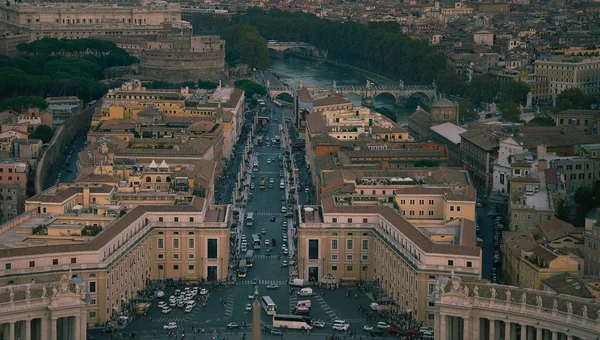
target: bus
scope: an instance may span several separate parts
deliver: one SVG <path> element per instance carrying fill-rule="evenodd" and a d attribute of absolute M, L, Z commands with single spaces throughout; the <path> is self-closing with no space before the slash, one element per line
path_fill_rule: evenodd
<path fill-rule="evenodd" d="M 273 317 L 273 327 L 276 328 L 299 329 L 304 330 L 308 330 L 312 329 L 312 322 L 310 318 L 305 316 L 297 315 L 291 315 L 275 314 Z"/>
<path fill-rule="evenodd" d="M 243 278 L 245 278 L 247 274 L 247 262 L 245 259 L 241 259 L 239 264 L 238 271 L 238 277 Z"/>
<path fill-rule="evenodd" d="M 246 220 L 245 218 L 246 226 L 248 227 L 252 227 L 254 222 L 253 216 L 254 218 L 254 212 L 248 212 L 246 215 Z"/>
<path fill-rule="evenodd" d="M 252 267 L 253 265 L 254 256 L 254 252 L 253 250 L 249 250 L 246 252 L 245 259 L 247 263 L 247 267 Z"/>
<path fill-rule="evenodd" d="M 252 234 L 253 245 L 253 249 L 258 250 L 261 248 L 261 240 L 258 235 L 259 234 Z"/>
<path fill-rule="evenodd" d="M 277 306 L 275 304 L 269 296 L 263 296 L 261 300 L 261 304 L 267 315 L 271 315 L 274 316 L 276 313 Z"/>

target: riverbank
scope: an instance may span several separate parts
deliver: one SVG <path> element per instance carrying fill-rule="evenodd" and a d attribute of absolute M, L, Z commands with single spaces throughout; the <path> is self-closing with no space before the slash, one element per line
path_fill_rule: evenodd
<path fill-rule="evenodd" d="M 283 55 L 287 54 L 296 58 L 308 60 L 318 62 L 323 62 L 329 65 L 350 70 L 368 79 L 373 82 L 378 83 L 382 85 L 396 85 L 399 81 L 391 79 L 386 77 L 369 71 L 364 69 L 360 68 L 347 64 L 318 57 L 303 55 L 296 52 L 286 51 Z"/>

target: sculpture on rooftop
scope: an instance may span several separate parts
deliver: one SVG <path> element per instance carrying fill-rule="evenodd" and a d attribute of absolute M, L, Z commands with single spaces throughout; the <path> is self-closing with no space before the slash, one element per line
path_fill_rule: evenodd
<path fill-rule="evenodd" d="M 26 297 L 25 295 L 26 300 L 30 300 L 31 296 L 31 290 L 29 284 L 26 288 Z"/>
<path fill-rule="evenodd" d="M 14 293 L 11 286 L 9 289 L 9 292 L 10 302 L 13 302 L 14 300 Z"/>
<path fill-rule="evenodd" d="M 527 298 L 525 293 L 522 293 L 521 298 L 521 304 L 525 305 L 527 302 Z"/>
<path fill-rule="evenodd" d="M 42 298 L 46 298 L 47 296 L 47 290 L 45 286 L 43 286 L 42 291 Z"/>
<path fill-rule="evenodd" d="M 573 312 L 573 307 L 571 302 L 569 302 L 571 301 L 567 302 L 567 312 L 570 316 Z"/>
<path fill-rule="evenodd" d="M 477 285 L 474 287 L 474 295 L 477 299 L 479 296 L 479 289 Z"/>
<path fill-rule="evenodd" d="M 554 312 L 558 311 L 558 303 L 557 299 L 554 299 L 553 304 L 553 310 Z"/>
<path fill-rule="evenodd" d="M 538 295 L 536 298 L 536 303 L 538 311 L 539 310 L 541 310 L 543 304 L 542 297 Z"/>
<path fill-rule="evenodd" d="M 497 293 L 495 288 L 493 286 L 491 289 L 491 297 L 490 297 L 492 301 L 496 299 L 496 297 Z"/>
<path fill-rule="evenodd" d="M 463 292 L 464 296 L 468 298 L 469 296 L 469 289 L 466 285 L 463 290 Z"/>
<path fill-rule="evenodd" d="M 60 281 L 61 293 L 67 293 L 69 290 L 69 286 L 68 288 L 69 283 L 69 279 L 67 276 L 67 274 L 63 274 Z"/>
<path fill-rule="evenodd" d="M 582 317 L 586 319 L 588 318 L 588 315 L 587 306 L 583 306 L 582 313 Z"/>
<path fill-rule="evenodd" d="M 510 290 L 507 290 L 505 294 L 505 301 L 507 301 L 507 303 L 510 303 L 512 294 Z"/>
<path fill-rule="evenodd" d="M 52 296 L 53 299 L 57 297 L 58 293 L 58 290 L 56 286 L 54 286 L 52 290 L 53 295 Z"/>

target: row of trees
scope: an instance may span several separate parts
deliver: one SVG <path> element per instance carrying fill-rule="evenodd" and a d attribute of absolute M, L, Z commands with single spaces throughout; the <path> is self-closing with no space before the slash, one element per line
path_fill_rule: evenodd
<path fill-rule="evenodd" d="M 261 85 L 253 82 L 249 80 L 239 80 L 234 83 L 235 88 L 239 88 L 243 90 L 244 90 L 245 96 L 247 98 L 252 98 L 255 94 L 258 95 L 265 95 L 267 92 L 265 88 Z"/>
<path fill-rule="evenodd" d="M 402 79 L 408 84 L 424 84 L 431 83 L 436 75 L 447 68 L 446 59 L 442 54 L 432 49 L 426 42 L 412 39 L 402 33 L 399 24 L 390 22 L 362 24 L 350 21 L 332 21 L 302 12 L 285 12 L 275 9 L 266 12 L 257 8 L 251 8 L 243 15 L 235 15 L 231 19 L 210 17 L 197 17 L 192 22 L 197 33 L 202 33 L 218 31 L 228 44 L 233 38 L 234 42 L 233 47 L 237 47 L 230 31 L 236 32 L 240 28 L 248 29 L 248 25 L 256 28 L 259 34 L 269 40 L 306 42 L 322 50 L 328 51 L 328 58 L 362 68 L 395 79 Z M 248 33 L 255 36 L 255 33 Z"/>
<path fill-rule="evenodd" d="M 73 40 L 43 39 L 31 43 L 21 44 L 17 47 L 23 54 L 15 58 L 0 58 L 0 101 L 14 98 L 6 103 L 0 103 L 0 107 L 18 108 L 37 107 L 42 106 L 39 100 L 31 97 L 64 96 L 76 96 L 86 101 L 98 99 L 107 92 L 107 87 L 101 81 L 104 77 L 104 70 L 109 67 L 130 65 L 138 60 L 131 56 L 111 42 L 102 40 L 86 39 Z"/>

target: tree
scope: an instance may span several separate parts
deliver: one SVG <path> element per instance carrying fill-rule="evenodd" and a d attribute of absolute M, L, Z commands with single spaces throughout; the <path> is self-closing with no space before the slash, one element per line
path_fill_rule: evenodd
<path fill-rule="evenodd" d="M 53 131 L 49 126 L 42 124 L 41 123 L 34 131 L 34 137 L 41 140 L 44 144 L 50 142 L 53 136 Z"/>
<path fill-rule="evenodd" d="M 520 118 L 521 112 L 520 108 L 516 103 L 509 101 L 504 101 L 498 107 L 501 113 L 501 117 L 502 121 L 509 122 L 513 122 L 517 123 L 520 122 Z"/>
<path fill-rule="evenodd" d="M 496 80 L 486 75 L 479 76 L 473 77 L 467 88 L 467 94 L 472 101 L 477 104 L 482 102 L 489 103 L 493 102 L 500 88 L 500 83 Z"/>
<path fill-rule="evenodd" d="M 459 75 L 455 72 L 451 70 L 447 70 L 441 73 L 436 76 L 436 84 L 439 89 L 443 92 L 452 95 L 460 96 L 464 95 L 467 89 L 467 85 Z"/>
<path fill-rule="evenodd" d="M 262 37 L 256 28 L 252 26 L 243 24 L 227 27 L 221 30 L 220 35 L 226 42 L 230 49 L 226 49 L 226 55 L 229 51 L 230 55 L 228 59 L 229 62 L 242 62 L 254 67 L 265 69 L 269 67 L 269 53 L 266 40 Z M 232 57 L 232 54 L 239 57 L 237 60 Z"/>
<path fill-rule="evenodd" d="M 216 89 L 218 85 L 217 83 L 200 79 L 198 81 L 198 88 L 203 89 Z"/>
<path fill-rule="evenodd" d="M 0 112 L 9 109 L 21 113 L 26 111 L 30 108 L 35 108 L 44 109 L 48 107 L 47 103 L 44 98 L 36 96 L 18 96 L 18 97 L 7 99 L 0 103 Z"/>
<path fill-rule="evenodd" d="M 503 101 L 511 101 L 518 104 L 525 105 L 527 100 L 527 95 L 530 91 L 529 86 L 525 83 L 521 82 L 509 81 L 511 82 L 506 82 L 502 84 L 500 88 L 501 96 Z"/>
<path fill-rule="evenodd" d="M 264 95 L 267 93 L 266 88 L 265 88 L 261 85 L 248 80 L 239 80 L 241 81 L 236 81 L 234 84 L 235 87 L 244 90 L 246 98 L 252 98 L 255 94 L 260 95 Z"/>
<path fill-rule="evenodd" d="M 570 109 L 589 109 L 591 105 L 594 101 L 594 98 L 586 95 L 578 88 L 570 88 L 562 91 L 557 97 L 557 101 L 556 110 L 559 111 Z"/>
<path fill-rule="evenodd" d="M 569 218 L 569 212 L 567 208 L 563 199 L 559 199 L 556 204 L 556 217 L 559 219 L 570 223 Z"/>

